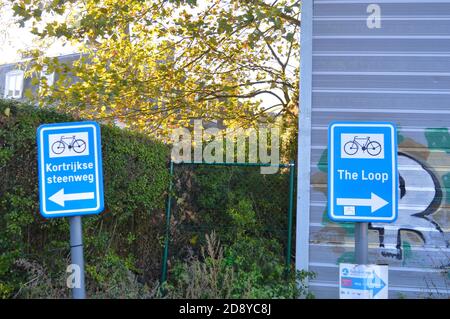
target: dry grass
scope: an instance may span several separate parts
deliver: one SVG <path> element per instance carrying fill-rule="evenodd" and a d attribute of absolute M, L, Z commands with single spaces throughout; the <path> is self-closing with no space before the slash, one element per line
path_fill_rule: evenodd
<path fill-rule="evenodd" d="M 224 267 L 225 263 L 223 253 L 223 248 L 214 230 L 210 235 L 206 235 L 206 245 L 201 248 L 200 259 L 193 256 L 185 265 L 186 268 L 175 289 L 169 289 L 168 298 L 187 298 L 191 299 L 208 298 L 230 298 L 234 279 L 234 270 L 230 267 Z"/>

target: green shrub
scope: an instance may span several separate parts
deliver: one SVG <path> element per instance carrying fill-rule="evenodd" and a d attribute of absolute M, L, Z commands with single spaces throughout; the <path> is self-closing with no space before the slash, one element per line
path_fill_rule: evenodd
<path fill-rule="evenodd" d="M 176 204 L 174 208 L 176 228 L 174 227 L 172 246 L 172 267 L 169 272 L 167 288 L 170 297 L 177 298 L 294 298 L 302 296 L 311 297 L 305 285 L 306 280 L 314 274 L 294 271 L 287 272 L 285 261 L 288 191 L 288 174 L 265 176 L 254 168 L 210 167 L 202 166 L 182 170 L 176 177 Z M 212 235 L 207 234 L 212 231 Z"/>
<path fill-rule="evenodd" d="M 169 176 L 167 168 L 169 147 L 140 135 L 106 125 L 101 125 L 105 202 L 105 211 L 97 216 L 83 217 L 86 269 L 88 297 L 133 297 L 149 295 L 151 290 L 144 288 L 152 286 L 159 276 L 162 250 L 160 239 L 164 232 L 164 205 Z M 46 109 L 37 109 L 33 106 L 0 99 L 0 298 L 23 297 L 46 297 L 51 298 L 70 297 L 70 290 L 66 288 L 66 268 L 70 261 L 68 220 L 64 218 L 44 219 L 39 213 L 36 144 L 36 130 L 39 125 L 45 123 L 77 121 L 81 120 Z"/>
<path fill-rule="evenodd" d="M 228 248 L 223 247 L 214 231 L 209 235 L 205 235 L 205 245 L 201 247 L 200 254 L 191 256 L 183 262 L 178 262 L 172 269 L 171 278 L 165 286 L 169 298 L 215 299 L 220 298 L 242 298 L 246 299 L 259 298 L 292 298 L 305 297 L 309 298 L 313 297 L 308 291 L 306 285 L 306 279 L 314 277 L 313 273 L 302 272 L 292 273 L 285 277 L 285 266 L 277 260 L 276 256 L 267 256 L 276 258 L 273 264 L 271 277 L 266 275 L 261 265 L 264 261 L 261 257 L 263 252 L 267 252 L 263 245 L 259 250 L 252 242 L 245 251 L 249 253 L 256 248 L 260 253 L 247 255 L 243 252 L 242 247 L 238 248 L 234 245 Z"/>
<path fill-rule="evenodd" d="M 258 169 L 239 169 L 207 167 L 198 167 L 197 171 L 188 170 L 175 178 L 175 206 L 172 222 L 175 226 L 171 235 L 169 279 L 165 285 L 166 297 L 179 298 L 291 298 L 307 294 L 305 287 L 296 285 L 312 274 L 292 272 L 286 278 L 285 253 L 287 218 L 288 174 L 261 175 Z M 167 168 L 169 148 L 144 136 L 102 124 L 102 140 L 105 210 L 101 215 L 82 217 L 85 249 L 87 295 L 91 298 L 147 298 L 160 297 L 158 283 L 161 267 L 162 247 L 165 231 L 164 207 L 169 177 Z M 36 130 L 39 125 L 45 123 L 78 121 L 78 119 L 46 109 L 37 109 L 30 105 L 0 100 L 0 298 L 70 298 L 70 291 L 66 286 L 66 268 L 70 263 L 69 226 L 66 218 L 45 219 L 39 214 L 36 151 Z M 205 237 L 213 229 L 218 233 Z"/>
<path fill-rule="evenodd" d="M 289 175 L 286 170 L 276 174 L 266 175 L 261 174 L 258 167 L 242 167 L 195 165 L 182 165 L 175 168 L 175 178 L 174 197 L 172 212 L 176 225 L 172 238 L 171 249 L 173 258 L 178 258 L 186 250 L 183 245 L 188 245 L 191 241 L 194 250 L 201 244 L 205 234 L 213 230 L 217 232 L 223 244 L 227 246 L 235 241 L 238 230 L 254 236 L 258 235 L 269 240 L 273 239 L 280 244 L 277 254 L 282 257 L 285 253 L 287 238 L 289 185 Z M 253 224 L 248 224 L 249 217 L 253 220 Z"/>

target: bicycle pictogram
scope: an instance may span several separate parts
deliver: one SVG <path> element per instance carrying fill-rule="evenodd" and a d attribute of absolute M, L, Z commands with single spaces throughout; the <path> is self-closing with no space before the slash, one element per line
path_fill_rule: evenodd
<path fill-rule="evenodd" d="M 61 136 L 60 139 L 53 143 L 51 147 L 52 152 L 57 155 L 64 153 L 66 150 L 69 151 L 73 150 L 74 152 L 79 154 L 84 152 L 86 148 L 86 142 L 83 140 L 78 138 L 77 139 L 75 135 L 69 137 Z M 71 142 L 66 142 L 69 141 Z"/>
<path fill-rule="evenodd" d="M 362 137 L 354 136 L 353 140 L 349 141 L 344 144 L 344 151 L 346 154 L 351 156 L 354 155 L 360 151 L 364 154 L 367 150 L 367 153 L 372 156 L 377 156 L 382 152 L 382 147 L 380 143 L 376 141 L 371 141 L 370 136 Z"/>

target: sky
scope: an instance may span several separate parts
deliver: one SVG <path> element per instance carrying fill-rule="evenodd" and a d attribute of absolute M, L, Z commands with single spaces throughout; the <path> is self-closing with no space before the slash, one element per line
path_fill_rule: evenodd
<path fill-rule="evenodd" d="M 31 29 L 30 24 L 25 24 L 25 27 L 21 28 L 15 21 L 10 3 L 3 0 L 0 0 L 0 64 L 11 63 L 19 61 L 21 57 L 19 50 L 29 49 L 33 47 L 33 41 L 37 38 L 30 33 Z M 55 56 L 63 54 L 67 54 L 75 52 L 75 49 L 68 44 L 65 45 L 61 42 L 56 42 L 51 45 L 47 51 L 47 56 Z"/>

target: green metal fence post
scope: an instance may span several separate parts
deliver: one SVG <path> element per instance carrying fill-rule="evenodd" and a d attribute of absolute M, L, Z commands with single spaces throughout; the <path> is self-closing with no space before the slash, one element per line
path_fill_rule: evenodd
<path fill-rule="evenodd" d="M 290 271 L 291 252 L 292 240 L 292 225 L 293 221 L 292 220 L 293 212 L 294 190 L 295 165 L 295 161 L 290 161 L 289 166 L 289 196 L 288 219 L 288 232 L 287 237 L 286 260 L 286 270 L 288 275 Z"/>
<path fill-rule="evenodd" d="M 162 265 L 161 284 L 163 284 L 167 279 L 167 269 L 168 255 L 170 236 L 170 229 L 171 207 L 172 191 L 174 164 L 172 160 L 170 163 L 170 178 L 168 196 L 166 208 L 166 226 L 165 243 L 163 257 Z"/>

